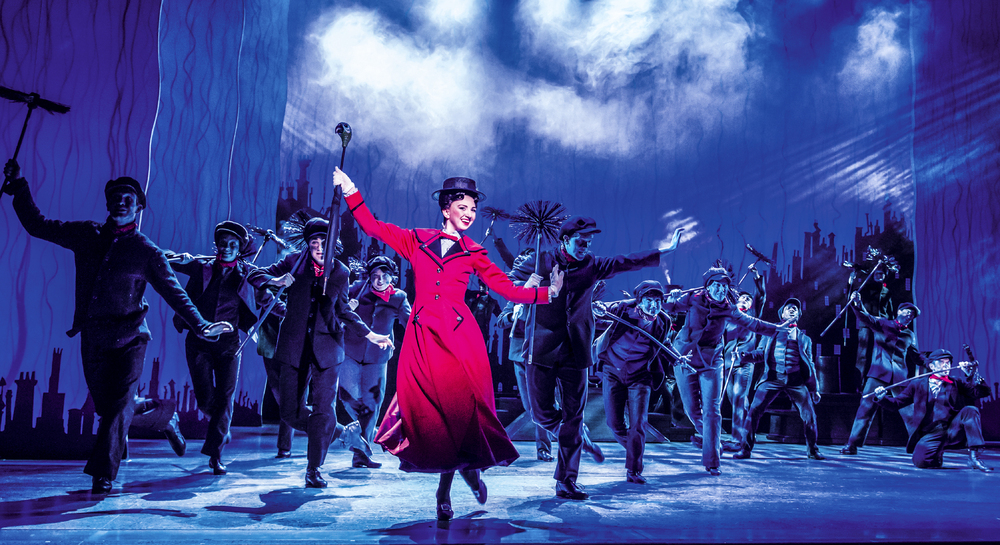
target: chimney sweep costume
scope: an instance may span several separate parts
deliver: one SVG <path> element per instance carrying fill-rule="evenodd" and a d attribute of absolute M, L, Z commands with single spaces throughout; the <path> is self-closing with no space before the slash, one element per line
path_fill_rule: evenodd
<path fill-rule="evenodd" d="M 519 288 L 488 258 L 485 248 L 461 233 L 475 218 L 475 202 L 485 198 L 470 178 L 449 178 L 433 196 L 438 199 L 449 233 L 439 229 L 404 229 L 375 219 L 349 178 L 341 170 L 335 170 L 334 183 L 343 187 L 346 202 L 363 231 L 394 249 L 401 256 L 410 261 L 415 276 L 416 297 L 399 356 L 396 393 L 376 434 L 376 441 L 400 459 L 400 470 L 441 474 L 437 496 L 437 519 L 448 520 L 454 515 L 450 503 L 450 488 L 455 471 L 460 471 L 480 503 L 485 503 L 487 491 L 478 471 L 489 467 L 509 465 L 519 456 L 496 416 L 490 365 L 483 336 L 464 298 L 470 275 L 475 274 L 502 297 L 521 303 L 547 303 L 552 292 L 548 288 Z"/>
<path fill-rule="evenodd" d="M 592 308 L 594 287 L 597 282 L 622 273 L 660 265 L 661 250 L 651 250 L 609 258 L 595 257 L 589 253 L 589 238 L 581 238 L 601 232 L 592 217 L 572 216 L 563 222 L 559 235 L 560 243 L 558 247 L 531 256 L 512 271 L 512 278 L 525 282 L 535 270 L 545 279 L 555 266 L 566 272 L 563 293 L 548 305 L 536 308 L 534 331 L 534 353 L 526 369 L 532 406 L 531 413 L 537 424 L 558 436 L 559 450 L 554 476 L 557 496 L 577 500 L 588 499 L 588 495 L 577 482 L 582 450 L 587 450 L 597 463 L 603 461 L 603 453 L 589 438 L 584 421 L 589 370 L 593 364 L 592 344 L 594 339 L 595 321 Z M 566 245 L 586 240 L 586 245 L 578 260 L 566 252 Z M 526 333 L 525 353 L 532 333 L 529 329 Z M 557 386 L 561 392 L 561 399 L 557 405 Z"/>
<path fill-rule="evenodd" d="M 341 372 L 340 395 L 344 406 L 350 416 L 359 422 L 364 437 L 369 441 L 374 441 L 374 427 L 384 399 L 388 362 L 394 350 L 383 350 L 355 332 L 347 331 L 345 337 L 345 358 Z M 353 283 L 349 289 L 349 297 L 352 303 L 357 303 L 355 313 L 376 333 L 389 336 L 395 342 L 393 329 L 396 321 L 405 324 L 410 320 L 411 308 L 405 292 L 394 288 L 392 279 L 397 275 L 396 264 L 387 256 L 376 256 L 369 260 L 365 267 L 367 278 Z M 361 451 L 354 449 L 353 467 L 379 468 L 381 464 L 373 461 Z M 388 284 L 376 284 L 371 277 L 376 271 L 389 276 Z"/>
<path fill-rule="evenodd" d="M 899 395 L 884 397 L 889 391 L 883 388 L 875 396 L 879 405 L 896 410 L 911 405 L 914 409 L 910 421 L 912 432 L 907 443 L 907 452 L 912 454 L 913 464 L 919 468 L 938 468 L 942 466 L 944 449 L 969 448 L 970 467 L 985 472 L 991 471 L 980 459 L 979 455 L 985 447 L 979 408 L 974 405 L 977 399 L 990 396 L 990 389 L 985 380 L 978 372 L 978 364 L 962 367 L 964 376 L 950 376 L 948 371 L 942 370 L 937 374 L 911 381 Z M 952 353 L 939 349 L 931 353 L 929 359 L 932 363 L 932 371 L 940 371 L 934 367 L 940 363 L 940 369 L 951 365 Z"/>
<path fill-rule="evenodd" d="M 259 289 L 268 283 L 278 282 L 290 275 L 294 280 L 287 289 L 286 314 L 280 325 L 275 356 L 281 363 L 279 374 L 279 409 L 282 420 L 308 435 L 306 488 L 324 488 L 327 484 L 320 471 L 332 442 L 340 437 L 339 446 L 371 451 L 361 436 L 358 424 L 352 423 L 346 427 L 337 423 L 335 409 L 341 365 L 344 359 L 344 329 L 354 331 L 363 336 L 372 333 L 357 314 L 350 310 L 348 303 L 348 288 L 349 270 L 340 261 L 332 260 L 333 270 L 326 284 L 326 295 L 323 294 L 323 261 L 317 259 L 308 246 L 300 252 L 291 254 L 269 267 L 256 269 L 249 274 L 248 281 Z M 319 248 L 325 243 L 329 222 L 320 218 L 312 218 L 303 228 L 304 239 Z M 305 409 L 307 393 L 312 401 L 312 410 Z M 327 244 L 331 251 L 335 244 Z"/>
<path fill-rule="evenodd" d="M 245 227 L 236 222 L 224 221 L 217 225 L 214 232 L 217 254 L 216 258 L 205 261 L 193 259 L 189 254 L 181 254 L 181 260 L 173 264 L 174 271 L 190 276 L 185 289 L 203 316 L 210 320 L 228 321 L 246 333 L 255 323 L 258 312 L 254 287 L 247 283 L 247 276 L 255 267 L 239 257 L 250 249 L 250 237 Z M 217 342 L 207 342 L 190 332 L 185 339 L 185 352 L 194 392 L 200 410 L 210 418 L 201 453 L 209 456 L 209 465 L 217 476 L 226 474 L 226 468 L 221 459 L 223 448 L 231 440 L 230 425 L 232 420 L 234 399 L 240 372 L 239 333 L 235 331 L 220 336 Z M 179 333 L 189 328 L 180 316 L 175 316 L 173 322 Z"/>
<path fill-rule="evenodd" d="M 730 377 L 725 392 L 732 408 L 731 433 L 731 441 L 723 441 L 723 451 L 737 452 L 742 446 L 749 424 L 749 412 L 751 388 L 755 372 L 755 366 L 742 355 L 751 351 L 757 346 L 757 336 L 751 331 L 728 322 L 724 334 L 724 373 Z M 744 291 L 739 293 L 737 304 L 739 306 L 739 298 L 746 297 L 752 304 L 745 313 L 759 319 L 766 300 L 766 290 L 763 276 L 753 269 L 755 289 L 754 295 Z"/>
<path fill-rule="evenodd" d="M 802 418 L 809 458 L 819 460 L 826 459 L 817 448 L 817 424 L 814 404 L 820 397 L 817 391 L 816 375 L 811 338 L 796 327 L 802 304 L 797 298 L 789 298 L 779 310 L 779 317 L 786 321 L 785 308 L 792 307 L 798 310 L 787 331 L 779 331 L 775 335 L 762 338 L 757 349 L 745 357 L 749 362 L 765 362 L 764 373 L 757 385 L 749 417 L 750 422 L 741 451 L 734 454 L 734 458 L 741 459 L 750 458 L 755 441 L 755 433 L 761 417 L 776 397 L 783 392 L 792 400 Z"/>
<path fill-rule="evenodd" d="M 94 449 L 84 469 L 85 473 L 93 477 L 93 491 L 99 494 L 110 492 L 124 452 L 126 436 L 133 416 L 138 381 L 142 372 L 146 346 L 151 337 L 145 321 L 148 305 L 143 296 L 147 283 L 194 329 L 205 336 L 233 330 L 229 324 L 212 324 L 204 319 L 177 280 L 163 252 L 147 237 L 138 231 L 134 216 L 145 206 L 145 196 L 136 179 L 124 177 L 109 181 L 105 188 L 109 218 L 104 224 L 91 221 L 64 222 L 45 218 L 35 204 L 26 181 L 20 177 L 18 164 L 12 160 L 5 166 L 5 174 L 13 180 L 8 186 L 8 192 L 13 195 L 13 207 L 21 223 L 29 234 L 73 251 L 76 265 L 75 310 L 72 329 L 66 333 L 71 337 L 81 332 L 81 347 L 84 376 L 100 419 Z"/>
<path fill-rule="evenodd" d="M 665 310 L 670 313 L 686 312 L 684 325 L 674 341 L 674 347 L 681 355 L 691 355 L 690 364 L 675 368 L 678 388 L 687 415 L 695 427 L 694 446 L 702 448 L 702 462 L 711 475 L 719 475 L 721 422 L 721 408 L 723 357 L 723 334 L 727 325 L 731 323 L 759 334 L 772 335 L 777 332 L 777 326 L 741 313 L 727 298 L 732 278 L 725 269 L 713 267 L 704 273 L 704 288 L 685 293 L 672 292 L 665 305 Z M 719 290 L 718 298 L 712 296 L 713 290 Z"/>
<path fill-rule="evenodd" d="M 674 362 L 664 351 L 634 328 L 641 328 L 663 343 L 666 339 L 670 324 L 665 315 L 659 312 L 664 294 L 660 282 L 646 280 L 633 289 L 634 299 L 611 303 L 605 308 L 607 312 L 632 325 L 632 329 L 615 320 L 596 342 L 596 351 L 604 373 L 603 392 L 607 423 L 619 444 L 626 449 L 626 480 L 631 483 L 646 484 L 642 475 L 646 425 L 651 391 L 664 381 L 665 371 Z M 654 310 L 648 315 L 645 310 Z"/>
<path fill-rule="evenodd" d="M 862 397 L 847 444 L 840 452 L 846 455 L 853 455 L 857 453 L 857 448 L 864 445 L 876 407 L 874 396 L 864 397 L 865 394 L 873 393 L 876 388 L 896 383 L 912 375 L 908 370 L 916 368 L 920 361 L 915 332 L 912 328 L 912 322 L 921 312 L 913 303 L 903 303 L 897 308 L 897 319 L 878 318 L 871 315 L 858 303 L 857 296 L 852 295 L 851 307 L 860 323 L 874 335 L 874 346 L 872 357 L 864 384 Z M 908 415 L 904 412 L 904 419 L 909 420 Z"/>

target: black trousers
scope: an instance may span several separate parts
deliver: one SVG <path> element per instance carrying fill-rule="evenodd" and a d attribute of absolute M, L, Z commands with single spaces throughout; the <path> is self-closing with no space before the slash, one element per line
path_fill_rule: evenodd
<path fill-rule="evenodd" d="M 164 432 L 169 426 L 171 420 L 176 413 L 176 403 L 171 399 L 159 399 L 139 398 L 135 407 L 136 411 L 130 425 L 130 430 L 141 429 L 153 432 Z"/>
<path fill-rule="evenodd" d="M 515 377 L 522 406 L 525 412 L 531 417 L 530 387 L 527 379 L 527 373 L 524 362 L 520 362 L 514 361 Z M 535 423 L 535 444 L 536 450 L 543 450 L 551 452 L 551 441 L 550 432 Z"/>
<path fill-rule="evenodd" d="M 135 400 L 138 383 L 142 373 L 147 340 L 138 337 L 121 348 L 108 348 L 111 344 L 94 334 L 83 331 L 81 345 L 84 376 L 100 420 L 93 450 L 83 471 L 88 475 L 115 480 L 126 445 L 127 433 L 134 415 Z"/>
<path fill-rule="evenodd" d="M 643 470 L 643 457 L 646 435 L 645 426 L 648 420 L 648 409 L 651 390 L 651 385 L 639 383 L 626 385 L 613 373 L 604 371 L 603 394 L 607 424 L 614 434 L 617 442 L 626 449 L 626 469 L 641 474 Z"/>
<path fill-rule="evenodd" d="M 531 414 L 536 423 L 546 430 L 557 435 L 559 444 L 558 457 L 554 477 L 557 481 L 574 480 L 578 477 L 583 440 L 584 413 L 587 400 L 587 369 L 571 368 L 560 364 L 549 366 L 534 363 L 527 367 L 527 376 L 530 392 Z M 557 403 L 557 387 L 561 394 L 561 403 Z"/>
<path fill-rule="evenodd" d="M 283 362 L 280 370 L 279 385 L 280 394 L 279 409 L 283 421 L 293 428 L 308 433 L 307 458 L 309 468 L 320 468 L 325 461 L 327 452 L 332 441 L 343 432 L 343 427 L 336 422 L 335 406 L 337 395 L 340 366 L 339 362 L 325 369 L 319 367 L 313 349 L 311 341 L 308 337 L 298 367 Z M 306 405 L 308 395 L 313 405 L 311 411 Z"/>
<path fill-rule="evenodd" d="M 218 341 L 210 342 L 200 339 L 193 333 L 188 334 L 185 341 L 186 357 L 198 408 L 209 417 L 209 423 L 201 453 L 213 457 L 220 457 L 224 447 L 231 439 L 230 428 L 241 359 L 237 352 L 239 344 L 239 334 L 234 332 L 221 335 Z"/>
<path fill-rule="evenodd" d="M 744 446 L 749 449 L 753 448 L 755 441 L 755 434 L 760 420 L 768 407 L 780 393 L 784 392 L 791 400 L 796 407 L 803 422 L 806 442 L 810 451 L 816 448 L 817 436 L 817 428 L 815 410 L 810 393 L 805 385 L 790 386 L 781 380 L 767 380 L 758 386 L 751 405 L 749 418 L 750 425 L 744 440 Z"/>
<path fill-rule="evenodd" d="M 351 418 L 358 421 L 362 429 L 363 436 L 370 442 L 374 440 L 375 425 L 384 400 L 388 363 L 364 362 L 355 360 L 346 355 L 340 371 L 340 399 L 346 411 Z"/>
<path fill-rule="evenodd" d="M 262 357 L 265 369 L 266 377 L 266 386 L 271 392 L 279 408 L 280 415 L 281 398 L 280 393 L 280 375 L 281 363 L 277 360 L 267 357 Z M 279 424 L 277 442 L 277 449 L 284 451 L 291 451 L 294 429 L 279 417 Z"/>
<path fill-rule="evenodd" d="M 917 468 L 938 467 L 944 449 L 976 448 L 985 446 L 982 432 L 980 411 L 976 406 L 966 406 L 948 422 L 935 422 L 931 429 L 919 439 L 913 451 L 912 460 Z"/>

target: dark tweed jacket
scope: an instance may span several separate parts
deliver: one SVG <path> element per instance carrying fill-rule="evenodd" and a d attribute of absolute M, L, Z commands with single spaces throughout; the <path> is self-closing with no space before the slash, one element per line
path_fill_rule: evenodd
<path fill-rule="evenodd" d="M 145 235 L 135 229 L 119 234 L 114 233 L 114 224 L 89 221 L 62 221 L 46 219 L 39 211 L 26 184 L 16 188 L 12 206 L 28 234 L 73 250 L 75 265 L 75 309 L 72 328 L 66 333 L 71 337 L 82 331 L 112 348 L 121 348 L 136 338 L 151 339 L 144 318 L 149 308 L 143 294 L 147 283 L 192 327 L 199 331 L 210 324 L 204 319 L 181 286 L 162 251 Z"/>
<path fill-rule="evenodd" d="M 234 273 L 238 274 L 241 280 L 236 293 L 240 300 L 238 324 L 232 324 L 237 328 L 246 332 L 257 322 L 258 308 L 256 290 L 246 280 L 250 272 L 257 268 L 253 265 L 240 260 L 234 266 Z M 197 301 L 211 280 L 215 270 L 215 259 L 206 262 L 195 260 L 189 263 L 172 265 L 175 271 L 190 276 L 185 288 L 192 301 Z M 173 321 L 175 328 L 180 332 L 189 327 L 179 315 L 175 315 Z"/>
<path fill-rule="evenodd" d="M 907 428 L 914 430 L 907 443 L 907 452 L 912 453 L 920 439 L 930 431 L 935 424 L 933 403 L 929 403 L 929 377 L 912 380 L 899 396 L 888 396 L 877 402 L 881 406 L 897 410 L 912 404 L 913 412 Z M 943 423 L 947 426 L 962 408 L 973 403 L 976 399 L 987 397 L 991 394 L 989 387 L 977 373 L 971 377 L 950 377 L 953 382 L 943 384 L 946 394 L 940 401 L 946 405 L 943 412 L 948 415 Z"/>
<path fill-rule="evenodd" d="M 292 272 L 295 282 L 283 292 L 287 295 L 286 314 L 280 325 L 274 359 L 295 367 L 300 365 L 307 335 L 311 338 L 314 352 L 319 367 L 325 369 L 342 362 L 344 358 L 344 327 L 350 328 L 363 337 L 371 331 L 357 314 L 350 310 L 348 303 L 348 291 L 349 269 L 337 260 L 333 261 L 335 269 L 330 275 L 325 296 L 314 293 L 313 286 L 322 280 L 314 275 L 311 259 L 307 254 L 297 269 L 293 269 L 307 248 L 301 252 L 291 254 L 271 266 L 254 270 L 248 276 L 248 282 L 260 290 L 268 280 Z"/>
<path fill-rule="evenodd" d="M 404 291 L 396 289 L 386 302 L 370 290 L 371 283 L 364 281 L 357 281 L 349 287 L 349 298 L 358 300 L 359 305 L 354 311 L 375 333 L 389 336 L 394 341 L 394 321 L 405 325 L 410 320 L 411 306 Z M 354 330 L 347 330 L 345 337 L 346 355 L 358 362 L 384 364 L 391 358 L 393 351 L 382 349 Z"/>
<path fill-rule="evenodd" d="M 548 304 L 536 306 L 535 339 L 533 363 L 550 366 L 558 363 L 570 368 L 586 369 L 593 365 L 592 345 L 594 340 L 595 322 L 592 309 L 594 285 L 600 280 L 610 278 L 618 274 L 658 265 L 660 260 L 660 250 L 651 250 L 608 258 L 588 255 L 581 261 L 568 261 L 559 247 L 541 253 L 538 273 L 543 277 L 542 286 L 549 285 L 549 275 L 556 264 L 565 272 L 563 287 L 559 295 Z M 525 282 L 535 270 L 535 257 L 532 256 L 510 273 L 512 280 Z M 531 335 L 525 335 L 525 352 Z"/>

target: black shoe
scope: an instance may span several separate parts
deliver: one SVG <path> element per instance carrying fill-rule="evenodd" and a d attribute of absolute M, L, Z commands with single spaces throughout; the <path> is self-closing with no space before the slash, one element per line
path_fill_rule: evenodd
<path fill-rule="evenodd" d="M 815 448 L 810 449 L 808 453 L 808 458 L 815 460 L 824 460 L 827 458 L 817 449 L 819 448 Z"/>
<path fill-rule="evenodd" d="M 540 448 L 537 451 L 537 459 L 541 461 L 550 462 L 554 460 L 554 458 L 548 449 Z"/>
<path fill-rule="evenodd" d="M 740 443 L 735 441 L 722 441 L 722 451 L 725 452 L 735 453 L 740 451 L 742 447 Z"/>
<path fill-rule="evenodd" d="M 163 431 L 170 445 L 177 456 L 184 456 L 186 449 L 186 441 L 179 427 L 179 419 L 178 415 L 175 411 L 173 415 L 168 423 L 168 427 Z"/>
<path fill-rule="evenodd" d="M 985 472 L 991 472 L 992 468 L 986 466 L 980 458 L 979 456 L 981 452 L 982 448 L 978 447 L 976 448 L 969 448 L 969 458 L 971 467 L 980 471 Z"/>
<path fill-rule="evenodd" d="M 278 449 L 275 459 L 283 459 L 290 458 L 291 456 L 291 451 L 289 450 Z"/>
<path fill-rule="evenodd" d="M 843 455 L 857 455 L 857 447 L 855 446 L 848 445 L 844 447 L 838 452 Z"/>
<path fill-rule="evenodd" d="M 744 447 L 737 452 L 733 455 L 733 459 L 747 459 L 751 458 L 752 454 L 751 453 L 751 449 Z"/>
<path fill-rule="evenodd" d="M 372 460 L 360 450 L 352 449 L 353 453 L 352 468 L 365 468 L 376 469 L 382 467 L 382 463 L 376 462 Z"/>
<path fill-rule="evenodd" d="M 478 503 L 485 504 L 487 500 L 488 491 L 484 481 L 481 479 L 481 470 L 463 470 L 459 472 L 469 486 L 473 493 Z"/>
<path fill-rule="evenodd" d="M 606 459 L 600 447 L 590 439 L 589 433 L 589 429 L 585 423 L 583 426 L 583 431 L 582 435 L 583 443 L 582 447 L 584 451 L 588 453 L 592 456 L 595 463 L 601 463 Z"/>
<path fill-rule="evenodd" d="M 220 458 L 214 456 L 210 458 L 208 466 L 213 470 L 214 475 L 227 475 L 227 470 L 226 466 L 222 463 Z"/>
<path fill-rule="evenodd" d="M 577 484 L 573 479 L 567 479 L 563 481 L 557 481 L 555 489 L 557 497 L 574 500 L 585 500 L 589 498 L 589 494 L 584 491 L 582 486 Z"/>
<path fill-rule="evenodd" d="M 626 480 L 628 483 L 641 484 L 646 484 L 646 479 L 639 473 L 627 469 L 626 476 Z"/>
<path fill-rule="evenodd" d="M 92 482 L 92 487 L 91 492 L 97 494 L 106 494 L 111 492 L 112 488 L 112 481 L 110 478 L 102 477 L 93 477 Z"/>
<path fill-rule="evenodd" d="M 703 441 L 701 436 L 697 435 L 692 435 L 691 438 L 691 442 L 694 447 L 700 450 L 704 449 L 703 448 Z"/>
<path fill-rule="evenodd" d="M 437 503 L 437 520 L 440 522 L 445 522 L 449 521 L 454 517 L 454 513 L 450 504 L 448 503 Z"/>
<path fill-rule="evenodd" d="M 323 478 L 320 472 L 319 468 L 307 468 L 305 480 L 305 488 L 326 488 L 328 484 Z"/>
<path fill-rule="evenodd" d="M 373 453 L 370 445 L 367 440 L 363 437 L 362 429 L 358 421 L 354 421 L 343 427 L 343 432 L 339 438 L 343 447 L 359 451 L 370 458 Z"/>
<path fill-rule="evenodd" d="M 706 467 L 706 470 L 713 476 L 717 476 L 721 475 L 721 470 L 717 467 Z"/>

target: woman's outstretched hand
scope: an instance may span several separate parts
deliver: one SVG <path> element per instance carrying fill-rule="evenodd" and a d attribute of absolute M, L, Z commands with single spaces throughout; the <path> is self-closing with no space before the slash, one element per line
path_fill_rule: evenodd
<path fill-rule="evenodd" d="M 356 186 L 351 180 L 339 167 L 335 167 L 333 175 L 333 184 L 335 188 L 340 187 L 345 195 L 353 194 L 356 190 Z"/>

